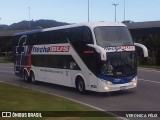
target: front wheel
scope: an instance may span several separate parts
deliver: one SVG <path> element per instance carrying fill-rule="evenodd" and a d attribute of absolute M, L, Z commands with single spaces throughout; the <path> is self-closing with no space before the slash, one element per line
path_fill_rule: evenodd
<path fill-rule="evenodd" d="M 35 77 L 33 72 L 31 72 L 30 78 L 32 83 L 35 84 L 36 84 L 36 82 Z"/>
<path fill-rule="evenodd" d="M 76 88 L 79 92 L 81 94 L 85 94 L 86 92 L 85 88 L 85 84 L 82 78 L 79 78 L 76 82 Z"/>

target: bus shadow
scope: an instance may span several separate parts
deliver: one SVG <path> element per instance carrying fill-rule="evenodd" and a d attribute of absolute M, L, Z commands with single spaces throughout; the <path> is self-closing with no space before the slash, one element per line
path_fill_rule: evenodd
<path fill-rule="evenodd" d="M 21 81 L 21 85 L 24 86 L 25 86 L 25 83 L 28 83 L 34 85 L 38 87 L 39 86 L 51 89 L 58 90 L 58 91 L 71 93 L 80 94 L 77 90 L 76 88 L 68 87 L 64 86 L 51 83 L 49 83 L 37 81 L 36 84 L 33 84 L 29 82 L 25 82 L 24 80 L 20 79 L 18 80 Z M 112 92 L 107 92 L 103 93 L 90 91 L 86 91 L 86 93 L 82 95 L 92 96 L 93 98 L 93 96 L 96 97 L 96 96 L 99 97 L 112 97 L 121 96 L 125 96 L 127 95 L 136 93 L 136 90 L 135 89 L 131 90 L 133 89 L 129 90 L 124 90 Z"/>
<path fill-rule="evenodd" d="M 137 93 L 136 92 L 136 90 L 121 90 L 121 91 L 107 92 L 104 93 L 94 92 L 89 91 L 89 94 L 92 96 L 105 97 L 114 97 L 123 96 L 127 96 L 133 94 Z"/>
<path fill-rule="evenodd" d="M 62 92 L 73 92 L 76 93 L 77 92 L 75 88 L 71 88 L 71 87 L 66 87 L 67 86 L 57 85 L 57 84 L 53 84 L 53 83 L 46 83 L 46 82 L 36 81 L 36 84 L 33 84 L 33 85 L 36 85 L 36 86 L 42 86 L 46 88 L 49 88 L 49 89 L 54 89 L 54 90 L 57 90 Z M 32 83 L 31 83 L 32 84 Z"/>

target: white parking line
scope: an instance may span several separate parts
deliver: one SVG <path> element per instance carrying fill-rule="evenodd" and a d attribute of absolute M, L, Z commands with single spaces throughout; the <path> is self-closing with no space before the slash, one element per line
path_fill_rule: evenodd
<path fill-rule="evenodd" d="M 143 79 L 137 79 L 141 81 L 142 81 L 155 83 L 160 84 L 160 82 L 156 81 L 149 80 Z"/>

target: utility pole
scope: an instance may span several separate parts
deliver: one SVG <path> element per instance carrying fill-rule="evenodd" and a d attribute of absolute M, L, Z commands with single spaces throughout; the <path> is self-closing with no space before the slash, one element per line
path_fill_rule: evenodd
<path fill-rule="evenodd" d="M 115 6 L 115 23 L 116 21 L 116 13 L 117 15 L 116 9 L 117 5 L 119 5 L 117 2 L 115 5 L 115 3 L 111 5 Z"/>

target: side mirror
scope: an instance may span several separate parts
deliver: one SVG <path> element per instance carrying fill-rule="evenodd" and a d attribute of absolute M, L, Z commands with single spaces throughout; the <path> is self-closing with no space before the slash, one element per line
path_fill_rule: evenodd
<path fill-rule="evenodd" d="M 94 48 L 99 54 L 100 52 L 101 58 L 102 61 L 106 61 L 107 59 L 107 55 L 105 49 L 99 46 L 91 44 L 87 44 L 87 46 Z"/>
<path fill-rule="evenodd" d="M 144 57 L 148 57 L 148 49 L 143 45 L 139 43 L 134 43 L 134 45 L 143 49 Z"/>

